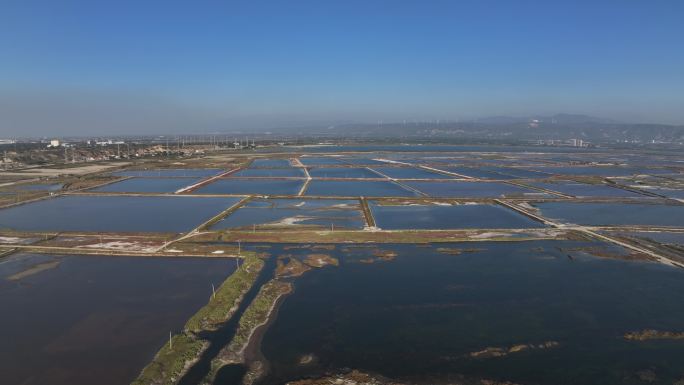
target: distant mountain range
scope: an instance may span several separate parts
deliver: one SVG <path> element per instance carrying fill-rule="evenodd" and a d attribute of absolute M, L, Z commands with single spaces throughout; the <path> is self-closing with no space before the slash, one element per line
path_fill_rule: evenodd
<path fill-rule="evenodd" d="M 584 115 L 558 114 L 551 116 L 540 116 L 518 117 L 497 116 L 467 121 L 411 122 L 372 124 L 345 124 L 332 126 L 324 130 L 313 130 L 318 134 L 325 136 L 428 138 L 452 138 L 519 140 L 558 140 L 577 139 L 597 143 L 624 141 L 644 143 L 654 142 L 677 143 L 684 142 L 684 125 L 646 124 L 626 123 Z M 300 132 L 315 133 L 303 128 Z"/>

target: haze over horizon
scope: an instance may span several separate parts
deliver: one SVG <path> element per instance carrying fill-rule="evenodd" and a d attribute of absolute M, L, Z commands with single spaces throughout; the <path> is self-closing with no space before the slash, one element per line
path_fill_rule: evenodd
<path fill-rule="evenodd" d="M 629 122 L 684 124 L 684 90 L 683 3 L 678 1 L 576 1 L 564 3 L 541 1 L 347 1 L 235 2 L 121 1 L 117 2 L 8 0 L 0 15 L 0 58 L 0 136 L 153 134 L 230 131 L 357 122 L 417 120 L 459 120 L 501 115 L 522 116 L 576 113 Z"/>

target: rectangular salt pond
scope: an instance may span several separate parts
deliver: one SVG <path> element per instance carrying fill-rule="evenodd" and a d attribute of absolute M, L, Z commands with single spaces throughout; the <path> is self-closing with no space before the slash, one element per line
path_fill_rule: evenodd
<path fill-rule="evenodd" d="M 142 193 L 172 193 L 181 189 L 199 182 L 202 178 L 137 178 L 137 177 L 109 184 L 90 190 L 88 191 L 97 192 L 119 192 Z"/>
<path fill-rule="evenodd" d="M 575 175 L 598 176 L 625 176 L 637 174 L 649 174 L 645 170 L 629 167 L 607 166 L 569 166 L 565 167 L 538 167 L 533 170 L 552 174 L 565 175 Z M 650 173 L 658 173 L 656 169 Z"/>
<path fill-rule="evenodd" d="M 23 184 L 12 186 L 18 190 L 33 191 L 57 191 L 62 189 L 63 184 L 59 183 L 54 183 L 52 184 Z"/>
<path fill-rule="evenodd" d="M 312 180 L 307 189 L 305 195 L 314 196 L 334 196 L 355 197 L 359 196 L 370 197 L 381 197 L 385 196 L 392 197 L 408 197 L 420 195 L 389 181 L 341 181 L 319 180 Z"/>
<path fill-rule="evenodd" d="M 667 197 L 671 198 L 680 199 L 684 199 L 684 188 L 682 189 L 663 188 L 659 187 L 647 187 L 635 186 L 637 187 L 656 194 Z"/>
<path fill-rule="evenodd" d="M 568 223 L 597 226 L 604 225 L 608 226 L 627 225 L 680 226 L 684 226 L 684 205 L 621 203 L 584 203 L 562 202 L 543 202 L 534 204 L 544 217 Z"/>
<path fill-rule="evenodd" d="M 657 232 L 653 231 L 651 232 L 637 232 L 621 233 L 621 235 L 626 235 L 632 237 L 646 238 L 659 243 L 670 245 L 680 246 L 684 246 L 684 232 Z"/>
<path fill-rule="evenodd" d="M 0 229 L 9 229 L 23 231 L 75 231 L 98 232 L 182 232 L 190 230 L 238 202 L 239 198 L 226 198 L 179 196 L 62 196 L 12 207 L 0 210 Z"/>
<path fill-rule="evenodd" d="M 386 175 L 391 178 L 398 179 L 444 179 L 455 178 L 450 176 L 433 172 L 428 171 L 423 169 L 410 167 L 372 167 L 372 169 Z"/>
<path fill-rule="evenodd" d="M 644 197 L 644 195 L 606 185 L 594 184 L 588 184 L 576 182 L 564 181 L 560 181 L 558 182 L 535 182 L 525 183 L 531 186 L 538 187 L 578 197 Z"/>
<path fill-rule="evenodd" d="M 408 205 L 404 206 L 390 205 L 384 205 L 372 202 L 370 206 L 378 228 L 391 230 L 398 229 L 467 229 L 474 228 L 505 229 L 528 228 L 540 228 L 544 225 L 525 216 L 498 205 L 479 204 L 453 205 Z"/>
<path fill-rule="evenodd" d="M 249 202 L 215 224 L 210 229 L 215 230 L 233 228 L 242 228 L 251 229 L 257 224 L 259 229 L 278 228 L 291 226 L 296 227 L 317 227 L 328 229 L 333 225 L 335 229 L 363 229 L 366 223 L 358 200 L 307 199 L 258 199 Z"/>
<path fill-rule="evenodd" d="M 303 156 L 298 159 L 301 163 L 307 166 L 326 165 L 340 165 L 345 164 L 341 160 L 335 157 L 311 157 Z"/>
<path fill-rule="evenodd" d="M 253 194 L 266 195 L 297 195 L 304 183 L 304 180 L 249 179 L 243 179 L 221 178 L 194 191 L 197 194 L 222 194 L 245 195 Z"/>
<path fill-rule="evenodd" d="M 153 169 L 149 170 L 126 170 L 114 172 L 111 175 L 118 176 L 147 177 L 208 177 L 216 175 L 224 171 L 220 169 Z"/>
<path fill-rule="evenodd" d="M 509 197 L 532 196 L 547 196 L 547 194 L 504 183 L 494 182 L 469 182 L 465 181 L 441 182 L 407 181 L 403 183 L 420 191 L 434 197 L 477 197 L 490 198 Z"/>
<path fill-rule="evenodd" d="M 518 168 L 508 167 L 498 167 L 486 166 L 481 168 L 485 170 L 490 171 L 501 174 L 508 175 L 512 176 L 516 178 L 521 178 L 538 179 L 547 178 L 551 176 L 550 174 Z"/>
<path fill-rule="evenodd" d="M 251 168 L 287 168 L 291 166 L 289 159 L 256 159 L 248 166 Z"/>
<path fill-rule="evenodd" d="M 469 177 L 475 178 L 488 179 L 500 180 L 515 179 L 515 177 L 510 175 L 503 174 L 492 171 L 488 171 L 481 168 L 475 167 L 437 167 L 440 169 Z"/>
<path fill-rule="evenodd" d="M 366 158 L 341 158 L 340 161 L 348 164 L 357 165 L 370 165 L 368 166 L 377 165 L 381 165 L 386 163 L 379 161 L 378 161 L 374 159 Z"/>
<path fill-rule="evenodd" d="M 143 367 L 148 364 L 162 345 L 168 342 L 168 332 L 178 333 L 189 318 L 207 302 L 212 290 L 211 285 L 218 287 L 235 268 L 235 261 L 227 258 L 152 258 L 15 254 L 0 260 L 0 307 L 3 315 L 0 319 L 0 369 L 2 384 L 99 385 L 118 385 L 131 383 Z"/>
<path fill-rule="evenodd" d="M 314 178 L 383 178 L 382 176 L 368 169 L 364 168 L 338 167 L 340 168 L 311 168 L 308 173 Z"/>
<path fill-rule="evenodd" d="M 326 253 L 339 259 L 339 265 L 309 271 L 295 281 L 295 289 L 283 302 L 274 321 L 264 335 L 261 350 L 270 363 L 271 375 L 261 384 L 272 385 L 349 368 L 377 374 L 398 380 L 408 378 L 415 384 L 484 383 L 554 385 L 616 385 L 649 383 L 638 378 L 657 378 L 653 384 L 676 384 L 684 372 L 684 343 L 674 340 L 630 341 L 623 338 L 624 333 L 649 329 L 678 332 L 684 330 L 684 270 L 655 263 L 619 260 L 628 253 L 624 249 L 598 242 L 554 241 L 527 241 L 523 242 L 471 242 L 424 245 L 340 245 Z M 300 254 L 289 246 L 287 250 L 272 249 L 273 254 L 292 254 L 297 258 L 305 258 L 312 250 L 303 248 Z M 303 357 L 315 357 L 309 365 L 298 364 Z M 613 258 L 599 258 L 591 254 L 609 255 Z"/>
<path fill-rule="evenodd" d="M 230 175 L 232 177 L 304 177 L 306 176 L 302 168 L 297 168 L 293 167 L 287 168 L 251 168 L 244 169 Z"/>

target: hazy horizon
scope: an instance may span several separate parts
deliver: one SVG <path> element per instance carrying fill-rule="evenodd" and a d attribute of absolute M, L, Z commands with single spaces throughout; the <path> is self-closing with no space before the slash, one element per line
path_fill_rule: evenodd
<path fill-rule="evenodd" d="M 684 3 L 673 1 L 642 2 L 638 1 L 581 1 L 563 4 L 540 1 L 446 1 L 416 2 L 374 1 L 258 3 L 252 2 L 133 2 L 99 3 L 77 0 L 61 2 L 9 0 L 0 16 L 0 32 L 7 38 L 0 42 L 0 137 L 188 133 L 244 131 L 294 126 L 323 126 L 345 122 L 364 123 L 421 120 L 466 120 L 494 116 L 531 116 L 561 113 L 582 114 L 632 123 L 684 124 L 684 74 L 684 51 L 678 49 L 684 29 L 680 19 Z"/>

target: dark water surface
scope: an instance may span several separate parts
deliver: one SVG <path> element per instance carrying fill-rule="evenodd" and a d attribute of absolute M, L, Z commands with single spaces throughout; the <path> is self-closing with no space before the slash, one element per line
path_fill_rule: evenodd
<path fill-rule="evenodd" d="M 121 192 L 144 193 L 171 193 L 183 188 L 194 184 L 200 181 L 202 179 L 194 178 L 133 178 L 99 187 L 89 191 L 98 192 Z"/>
<path fill-rule="evenodd" d="M 112 173 L 112 175 L 119 176 L 148 177 L 207 177 L 216 175 L 224 171 L 220 169 L 153 169 L 151 170 L 125 170 Z"/>
<path fill-rule="evenodd" d="M 335 196 L 356 197 L 360 196 L 371 197 L 380 197 L 384 196 L 395 197 L 407 197 L 418 196 L 418 194 L 410 190 L 406 189 L 395 183 L 388 181 L 358 181 L 352 180 L 348 181 L 330 180 L 313 180 L 306 191 L 305 195 L 314 196 Z"/>
<path fill-rule="evenodd" d="M 62 196 L 0 210 L 0 229 L 5 228 L 26 231 L 40 231 L 143 232 L 178 232 L 187 231 L 195 227 L 236 203 L 240 198 L 223 198 L 180 196 Z"/>
<path fill-rule="evenodd" d="M 416 181 L 406 181 L 405 184 L 433 197 L 486 197 L 490 198 L 507 197 L 536 196 L 543 196 L 548 194 L 500 182 L 479 182 L 457 181 L 438 182 Z"/>
<path fill-rule="evenodd" d="M 476 205 L 422 205 L 388 206 L 372 203 L 371 208 L 378 227 L 385 229 L 463 229 L 476 228 L 503 229 L 526 228 L 539 228 L 545 226 L 540 223 L 518 213 L 497 205 L 480 204 Z"/>
<path fill-rule="evenodd" d="M 222 178 L 196 190 L 195 194 L 237 194 L 235 195 L 248 194 L 277 195 L 296 195 L 304 184 L 304 180 L 280 180 L 276 179 L 272 180 L 264 179 L 244 179 Z"/>
<path fill-rule="evenodd" d="M 533 204 L 541 210 L 542 215 L 550 219 L 555 219 L 565 222 L 586 225 L 643 225 L 666 226 L 684 226 L 684 205 L 624 203 L 586 203 L 564 202 L 545 202 Z"/>
<path fill-rule="evenodd" d="M 218 222 L 211 226 L 211 230 L 233 228 L 244 228 L 251 229 L 254 224 L 259 226 L 270 225 L 282 226 L 284 222 L 290 222 L 289 226 L 318 226 L 328 230 L 332 225 L 336 228 L 362 229 L 365 225 L 365 219 L 362 214 L 359 200 L 315 199 L 256 199 L 249 202 Z"/>
<path fill-rule="evenodd" d="M 152 258 L 76 256 L 62 257 L 43 255 L 17 254 L 0 260 L 0 382 L 4 385 L 94 385 L 128 385 L 151 360 L 158 350 L 168 339 L 168 332 L 179 332 L 189 317 L 208 301 L 211 291 L 211 284 L 218 285 L 234 270 L 235 264 L 232 259 Z M 38 264 L 59 262 L 47 270 L 15 280 L 9 278 Z"/>
<path fill-rule="evenodd" d="M 296 378 L 349 368 L 379 373 L 392 378 L 428 383 L 463 377 L 475 380 L 483 378 L 520 384 L 554 385 L 597 384 L 645 384 L 640 378 L 653 378 L 653 383 L 671 384 L 684 377 L 684 343 L 677 341 L 628 342 L 621 337 L 627 332 L 648 329 L 684 331 L 684 271 L 659 264 L 597 258 L 577 249 L 581 247 L 601 248 L 618 255 L 622 250 L 601 243 L 562 241 L 440 244 L 429 247 L 414 245 L 379 245 L 399 253 L 395 260 L 360 263 L 377 252 L 368 247 L 340 246 L 331 253 L 340 258 L 340 266 L 313 270 L 298 278 L 294 292 L 283 302 L 276 320 L 265 334 L 261 350 L 271 363 L 272 375 L 263 383 L 275 384 Z M 474 358 L 470 354 L 491 347 L 509 348 L 519 344 L 540 344 L 551 341 L 558 343 L 557 347 L 527 350 L 500 357 Z M 308 353 L 316 358 L 307 366 L 298 363 Z"/>

